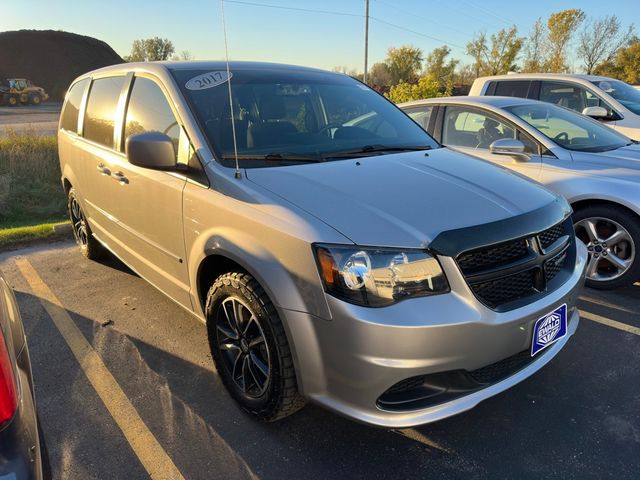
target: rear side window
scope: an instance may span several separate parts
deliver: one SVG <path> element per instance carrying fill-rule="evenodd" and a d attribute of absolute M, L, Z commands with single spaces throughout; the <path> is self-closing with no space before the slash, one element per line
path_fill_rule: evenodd
<path fill-rule="evenodd" d="M 531 81 L 523 81 L 521 80 L 517 81 L 504 81 L 496 82 L 495 90 L 493 95 L 498 96 L 507 96 L 512 97 L 527 98 L 530 82 Z"/>
<path fill-rule="evenodd" d="M 115 116 L 118 100 L 125 81 L 125 76 L 102 78 L 94 80 L 91 87 L 86 110 L 84 124 L 84 137 L 105 146 L 109 147 L 113 146 Z"/>
<path fill-rule="evenodd" d="M 180 135 L 180 127 L 161 88 L 152 80 L 141 77 L 135 77 L 127 109 L 124 139 L 134 134 L 154 131 L 166 134 L 173 140 L 175 153 L 177 152 Z"/>
<path fill-rule="evenodd" d="M 77 132 L 78 122 L 78 118 L 80 106 L 87 83 L 89 79 L 85 79 L 78 82 L 72 86 L 67 96 L 66 101 L 61 116 L 60 128 L 73 132 Z"/>

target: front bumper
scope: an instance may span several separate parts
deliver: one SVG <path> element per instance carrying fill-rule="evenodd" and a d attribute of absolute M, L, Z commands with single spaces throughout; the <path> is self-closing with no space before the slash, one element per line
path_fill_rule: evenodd
<path fill-rule="evenodd" d="M 289 310 L 281 311 L 292 345 L 301 393 L 328 408 L 358 421 L 385 427 L 402 428 L 433 422 L 470 409 L 482 401 L 520 382 L 540 369 L 558 353 L 577 329 L 579 318 L 576 303 L 583 284 L 587 256 L 586 249 L 579 243 L 574 270 L 567 281 L 557 289 L 536 301 L 517 309 L 500 313 L 489 309 L 476 299 L 451 258 L 440 258 L 451 287 L 450 294 L 406 300 L 385 308 L 365 308 L 346 303 L 330 296 L 326 296 L 333 319 L 328 320 Z M 563 303 L 568 305 L 568 330 L 566 336 L 553 344 L 512 375 L 463 396 L 419 409 L 396 411 L 385 410 L 378 405 L 379 397 L 392 386 L 411 377 L 458 370 L 472 371 L 495 363 L 530 348 L 534 322 Z"/>

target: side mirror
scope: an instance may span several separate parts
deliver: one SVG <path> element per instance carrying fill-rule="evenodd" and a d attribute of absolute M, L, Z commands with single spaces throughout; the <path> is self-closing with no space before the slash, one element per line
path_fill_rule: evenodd
<path fill-rule="evenodd" d="M 610 115 L 606 108 L 598 106 L 591 106 L 583 109 L 582 114 L 588 116 L 592 118 L 597 119 L 607 118 Z"/>
<path fill-rule="evenodd" d="M 530 159 L 529 155 L 525 153 L 525 145 L 520 140 L 505 138 L 496 140 L 490 145 L 489 149 L 492 154 L 510 156 L 518 160 L 525 161 Z"/>
<path fill-rule="evenodd" d="M 126 140 L 125 145 L 125 150 L 128 161 L 132 164 L 140 167 L 159 170 L 175 170 L 177 166 L 176 155 L 173 142 L 169 136 L 160 132 L 145 132 L 143 133 L 130 135 Z"/>

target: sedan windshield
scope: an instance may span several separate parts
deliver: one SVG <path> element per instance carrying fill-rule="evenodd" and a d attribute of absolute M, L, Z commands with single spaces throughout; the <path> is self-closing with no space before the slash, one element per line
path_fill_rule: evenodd
<path fill-rule="evenodd" d="M 602 90 L 618 101 L 625 107 L 634 113 L 640 115 L 640 90 L 637 89 L 624 82 L 617 80 L 603 80 L 592 82 Z"/>
<path fill-rule="evenodd" d="M 240 166 L 247 168 L 332 160 L 434 148 L 439 146 L 429 135 L 394 105 L 366 86 L 348 76 L 290 68 L 255 68 L 231 68 L 232 110 L 226 71 L 174 69 L 172 73 L 194 112 L 218 159 L 227 167 L 235 163 L 234 135 Z"/>
<path fill-rule="evenodd" d="M 632 143 L 628 138 L 592 119 L 570 110 L 545 103 L 534 103 L 507 107 L 503 108 L 519 117 L 547 137 L 559 145 L 570 150 L 589 152 L 602 152 L 616 149 Z"/>

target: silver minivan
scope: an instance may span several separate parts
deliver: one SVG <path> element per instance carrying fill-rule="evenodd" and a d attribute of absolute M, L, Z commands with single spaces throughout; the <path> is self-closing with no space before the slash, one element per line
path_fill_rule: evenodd
<path fill-rule="evenodd" d="M 640 91 L 625 82 L 607 77 L 591 75 L 547 73 L 519 74 L 513 73 L 505 75 L 482 77 L 475 80 L 469 93 L 470 96 L 507 96 L 533 99 L 558 105 L 584 114 L 602 122 L 626 136 L 635 140 L 640 140 Z"/>
<path fill-rule="evenodd" d="M 91 72 L 76 79 L 67 93 L 58 134 L 62 178 L 76 239 L 84 256 L 95 259 L 108 250 L 205 324 L 216 369 L 232 397 L 247 411 L 264 420 L 275 420 L 297 411 L 307 399 L 362 422 L 389 427 L 418 425 L 459 413 L 525 379 L 551 360 L 564 346 L 579 324 L 576 301 L 583 283 L 587 255 L 584 245 L 574 237 L 570 207 L 563 198 L 505 169 L 443 148 L 398 108 L 370 88 L 347 76 L 308 68 L 260 63 L 159 63 L 119 65 Z"/>

